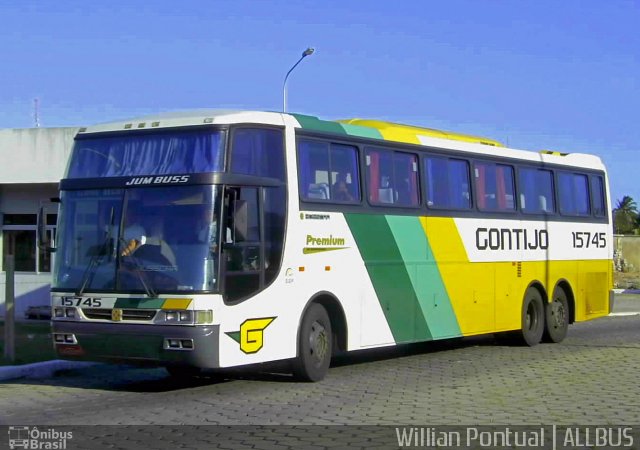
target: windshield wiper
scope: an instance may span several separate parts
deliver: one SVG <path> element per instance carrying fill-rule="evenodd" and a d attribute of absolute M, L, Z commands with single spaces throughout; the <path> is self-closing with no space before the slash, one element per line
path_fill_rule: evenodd
<path fill-rule="evenodd" d="M 102 261 L 104 255 L 109 254 L 110 243 L 113 248 L 112 238 L 112 234 L 114 219 L 114 207 L 112 207 L 110 213 L 110 217 L 108 229 L 103 243 L 99 246 L 98 251 L 93 254 L 88 266 L 83 275 L 81 286 L 76 293 L 77 296 L 81 296 L 95 273 L 95 269 Z"/>
<path fill-rule="evenodd" d="M 157 295 L 155 291 L 148 281 L 143 273 L 142 266 L 140 263 L 139 259 L 134 256 L 133 252 L 126 255 L 121 255 L 121 257 L 128 257 L 132 259 L 133 265 L 133 271 L 138 277 L 148 297 L 156 297 Z M 127 248 L 128 244 L 124 238 L 120 237 L 119 242 L 123 248 Z"/>

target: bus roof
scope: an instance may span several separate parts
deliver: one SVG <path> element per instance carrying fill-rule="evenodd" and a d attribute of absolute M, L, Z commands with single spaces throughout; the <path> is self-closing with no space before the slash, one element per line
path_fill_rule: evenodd
<path fill-rule="evenodd" d="M 85 128 L 81 128 L 79 134 L 85 134 L 103 132 L 111 132 L 159 128 L 167 128 L 221 124 L 246 123 L 259 123 L 283 126 L 284 122 L 282 113 L 258 111 L 213 109 L 199 109 L 193 110 L 161 113 L 157 114 L 109 122 L 90 126 Z"/>
<path fill-rule="evenodd" d="M 493 146 L 504 147 L 500 142 L 486 138 L 434 129 L 420 127 L 376 120 L 362 119 L 355 118 L 351 119 L 337 120 L 337 122 L 355 125 L 365 126 L 377 129 L 384 135 L 394 135 L 404 141 L 415 140 L 419 141 L 421 136 L 435 137 L 443 139 L 449 139 L 459 141 L 476 143 Z"/>
<path fill-rule="evenodd" d="M 200 109 L 188 111 L 170 112 L 99 124 L 80 129 L 78 135 L 84 135 L 92 133 L 194 126 L 243 123 L 283 126 L 287 124 L 306 130 L 316 132 L 414 144 L 473 153 L 532 160 L 542 162 L 605 169 L 599 157 L 590 154 L 553 152 L 548 150 L 537 152 L 507 148 L 497 140 L 452 132 L 376 120 L 354 118 L 332 121 L 323 120 L 316 117 L 302 114 L 245 110 Z"/>

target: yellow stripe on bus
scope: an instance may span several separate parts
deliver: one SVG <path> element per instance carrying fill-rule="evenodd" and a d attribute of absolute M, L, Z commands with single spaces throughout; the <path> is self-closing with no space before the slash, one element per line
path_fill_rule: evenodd
<path fill-rule="evenodd" d="M 470 262 L 453 218 L 421 217 L 421 223 L 427 237 L 463 336 L 496 331 L 515 330 L 521 327 L 521 307 L 524 293 L 531 282 L 538 280 L 550 297 L 557 282 L 564 279 L 568 282 L 576 299 L 575 320 L 580 321 L 608 315 L 608 290 L 611 286 L 611 260 L 532 261 L 516 262 Z"/>
<path fill-rule="evenodd" d="M 162 308 L 164 310 L 179 310 L 188 309 L 193 299 L 185 298 L 169 298 L 164 301 Z"/>

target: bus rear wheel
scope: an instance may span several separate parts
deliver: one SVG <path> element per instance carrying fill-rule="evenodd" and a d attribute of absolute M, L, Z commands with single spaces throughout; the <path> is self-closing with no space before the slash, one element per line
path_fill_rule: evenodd
<path fill-rule="evenodd" d="M 552 301 L 545 305 L 545 328 L 543 338 L 544 342 L 549 342 L 558 343 L 564 340 L 568 332 L 569 318 L 569 310 L 566 292 L 561 287 L 557 287 L 554 291 Z"/>
<path fill-rule="evenodd" d="M 544 306 L 542 297 L 537 288 L 529 287 L 525 294 L 522 309 L 522 320 L 521 339 L 523 343 L 529 346 L 537 345 L 541 341 L 544 330 L 545 320 Z"/>
<path fill-rule="evenodd" d="M 299 380 L 304 381 L 319 381 L 323 379 L 328 371 L 331 359 L 332 349 L 332 334 L 331 323 L 328 315 L 324 307 L 314 302 L 308 309 L 303 318 L 299 332 L 298 355 L 294 361 L 292 367 L 294 376 Z"/>

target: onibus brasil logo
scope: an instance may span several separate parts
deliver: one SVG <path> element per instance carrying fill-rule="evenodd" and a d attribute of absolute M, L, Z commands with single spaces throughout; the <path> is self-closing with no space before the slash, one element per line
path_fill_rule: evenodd
<path fill-rule="evenodd" d="M 22 426 L 8 426 L 9 446 L 11 450 L 20 448 L 29 450 L 33 449 L 44 450 L 63 450 L 67 448 L 67 440 L 73 439 L 73 433 L 70 431 L 59 431 L 49 427 L 45 430 L 41 430 L 36 427 Z"/>
<path fill-rule="evenodd" d="M 239 331 L 231 332 L 226 332 L 227 335 L 240 344 L 240 348 L 244 353 L 249 354 L 257 353 L 264 346 L 264 331 L 277 317 L 268 317 L 266 318 L 246 319 L 241 325 Z"/>

